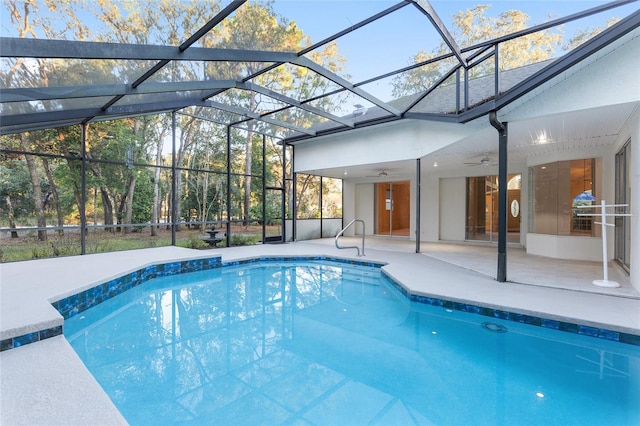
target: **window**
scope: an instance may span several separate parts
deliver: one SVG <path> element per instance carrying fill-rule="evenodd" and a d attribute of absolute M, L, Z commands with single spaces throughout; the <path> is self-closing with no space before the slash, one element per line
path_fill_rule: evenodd
<path fill-rule="evenodd" d="M 534 233 L 557 235 L 595 236 L 595 230 L 592 224 L 594 218 L 577 216 L 580 211 L 577 207 L 583 205 L 591 205 L 595 201 L 596 191 L 595 183 L 599 170 L 598 160 L 592 158 L 549 163 L 531 167 L 529 171 L 531 216 L 530 225 L 530 231 Z"/>

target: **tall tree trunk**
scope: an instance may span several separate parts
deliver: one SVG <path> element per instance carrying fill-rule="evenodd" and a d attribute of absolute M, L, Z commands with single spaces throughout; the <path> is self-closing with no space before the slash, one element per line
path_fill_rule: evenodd
<path fill-rule="evenodd" d="M 136 177 L 135 170 L 133 170 L 129 177 L 129 180 L 127 186 L 127 193 L 124 200 L 125 204 L 124 225 L 132 225 L 133 207 L 134 192 L 136 183 Z M 130 234 L 132 231 L 132 226 L 124 226 L 124 234 Z"/>
<path fill-rule="evenodd" d="M 101 198 L 103 207 L 104 225 L 114 225 L 114 211 L 112 199 L 110 196 L 109 189 L 101 184 L 100 187 Z M 102 182 L 101 170 L 98 164 L 88 161 L 87 165 L 93 174 L 99 180 L 97 181 Z M 112 227 L 105 227 L 105 231 L 113 234 L 114 230 Z M 87 160 L 89 160 L 92 158 L 91 154 L 87 150 L 86 155 Z"/>
<path fill-rule="evenodd" d="M 104 215 L 104 225 L 114 225 L 114 213 L 113 204 L 109 195 L 108 189 L 101 185 L 100 190 L 102 203 L 103 207 Z M 104 231 L 112 233 L 115 231 L 112 227 L 106 227 Z"/>
<path fill-rule="evenodd" d="M 8 210 L 8 214 L 9 226 L 11 230 L 12 228 L 11 234 L 11 238 L 19 238 L 18 233 L 16 230 L 16 225 L 14 215 L 14 211 L 9 194 L 6 197 L 6 202 Z"/>
<path fill-rule="evenodd" d="M 49 163 L 47 157 L 42 157 L 42 160 L 49 184 L 51 193 L 54 200 L 58 223 L 57 226 L 61 228 L 56 232 L 60 235 L 64 235 L 64 229 L 62 228 L 64 224 L 64 218 L 58 192 Z"/>
<path fill-rule="evenodd" d="M 252 179 L 251 175 L 252 171 L 252 149 L 253 127 L 251 120 L 248 124 L 248 131 L 246 145 L 246 155 L 245 170 L 244 185 L 245 193 L 244 191 L 243 225 L 247 227 L 250 213 L 251 195 L 251 183 Z M 251 96 L 251 112 L 256 108 L 255 96 Z"/>
<path fill-rule="evenodd" d="M 201 216 L 200 219 L 202 223 L 200 225 L 200 230 L 203 231 L 207 227 L 205 223 L 208 215 L 208 198 L 209 176 L 209 172 L 203 172 L 204 174 L 202 188 Z M 210 150 L 208 144 L 205 150 L 205 159 L 206 169 L 210 169 Z"/>
<path fill-rule="evenodd" d="M 160 191 L 161 166 L 163 161 L 162 156 L 164 135 L 163 131 L 158 139 L 156 153 L 156 160 L 155 162 L 156 166 L 154 170 L 154 189 L 152 213 L 151 224 L 151 236 L 157 236 L 158 222 L 161 209 L 161 203 L 162 199 Z"/>
<path fill-rule="evenodd" d="M 37 172 L 35 161 L 31 155 L 25 154 L 25 158 L 30 176 L 33 189 L 33 199 L 37 221 L 37 225 L 39 228 L 46 228 L 46 219 L 44 214 L 42 193 L 40 185 L 40 179 Z M 20 136 L 22 147 L 24 151 L 29 151 L 29 139 L 30 137 L 28 133 L 22 133 Z M 47 241 L 47 234 L 45 229 L 42 229 L 37 231 L 38 240 L 43 241 Z"/>
<path fill-rule="evenodd" d="M 180 135 L 180 142 L 178 150 L 176 154 L 176 167 L 182 167 L 187 152 L 192 144 L 190 141 L 193 130 L 192 128 L 195 118 L 191 117 L 181 125 L 182 131 Z M 183 196 L 182 181 L 182 175 L 181 171 L 177 171 L 176 182 L 176 193 L 174 197 L 176 201 L 175 210 L 177 215 L 176 222 L 180 222 L 182 213 L 182 200 Z M 181 231 L 181 224 L 176 224 L 175 229 L 177 231 Z"/>
<path fill-rule="evenodd" d="M 67 165 L 72 176 L 77 177 L 73 179 L 73 187 L 74 197 L 79 213 L 83 207 L 84 208 L 86 207 L 82 205 L 81 198 L 81 189 L 80 185 L 81 179 L 81 171 L 77 165 L 77 161 L 67 158 Z M 57 129 L 57 135 L 61 150 L 65 156 L 70 157 L 71 155 L 70 151 L 65 138 L 65 134 L 61 129 Z"/>
<path fill-rule="evenodd" d="M 177 216 L 174 220 L 180 222 L 181 218 L 182 198 L 182 171 L 176 169 L 176 182 L 175 189 L 176 193 L 173 199 L 175 199 L 175 209 Z M 182 164 L 183 156 L 180 151 L 177 156 L 176 160 L 177 168 Z M 178 223 L 176 223 L 175 227 L 176 231 L 181 231 L 182 226 Z M 172 210 L 174 209 L 174 206 L 171 206 Z"/>

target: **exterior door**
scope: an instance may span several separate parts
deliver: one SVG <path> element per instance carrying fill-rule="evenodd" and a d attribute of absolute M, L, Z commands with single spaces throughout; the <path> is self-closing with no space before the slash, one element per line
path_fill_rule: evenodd
<path fill-rule="evenodd" d="M 467 177 L 465 240 L 497 242 L 498 236 L 498 196 L 499 182 L 497 176 Z M 508 242 L 520 242 L 520 229 L 521 215 L 520 208 L 521 174 L 510 174 L 508 178 L 507 186 L 508 208 L 507 220 Z"/>
<path fill-rule="evenodd" d="M 375 191 L 376 215 L 376 219 L 375 234 L 402 237 L 409 237 L 410 221 L 410 181 L 399 181 L 397 182 L 389 182 L 377 183 Z"/>

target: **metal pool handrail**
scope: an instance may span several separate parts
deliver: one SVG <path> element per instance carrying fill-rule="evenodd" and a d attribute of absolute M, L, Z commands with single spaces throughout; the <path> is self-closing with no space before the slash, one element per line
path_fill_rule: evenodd
<path fill-rule="evenodd" d="M 358 219 L 354 219 L 348 224 L 336 235 L 335 240 L 335 244 L 338 249 L 355 248 L 357 251 L 357 256 L 364 256 L 365 236 L 365 221 Z M 338 242 L 339 239 L 348 228 L 356 222 L 361 222 L 363 227 L 362 236 L 362 253 L 358 246 L 347 246 L 341 247 Z"/>

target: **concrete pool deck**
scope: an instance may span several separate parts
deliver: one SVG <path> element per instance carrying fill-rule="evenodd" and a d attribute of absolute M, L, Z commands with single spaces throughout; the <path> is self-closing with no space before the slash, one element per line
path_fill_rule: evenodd
<path fill-rule="evenodd" d="M 337 250 L 330 239 L 283 244 L 237 247 L 202 251 L 170 247 L 2 264 L 0 268 L 0 336 L 2 340 L 62 324 L 62 318 L 50 302 L 89 288 L 147 265 L 172 261 L 220 256 L 224 262 L 259 256 L 290 256 L 321 255 L 387 263 L 385 270 L 412 292 L 483 306 L 640 335 L 640 296 L 630 285 L 626 276 L 613 268 L 609 275 L 623 284 L 619 289 L 591 288 L 591 280 L 600 278 L 597 262 L 554 262 L 547 259 L 528 258 L 513 250 L 507 273 L 509 279 L 518 282 L 498 283 L 489 273 L 495 269 L 495 247 L 467 250 L 446 245 L 423 245 L 423 253 L 414 254 L 415 242 L 367 239 L 366 257 L 357 258 L 354 250 Z M 62 335 L 0 352 L 0 424 L 75 424 L 127 424 L 124 419 L 77 356 Z"/>

